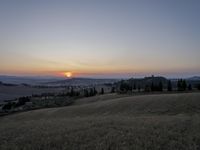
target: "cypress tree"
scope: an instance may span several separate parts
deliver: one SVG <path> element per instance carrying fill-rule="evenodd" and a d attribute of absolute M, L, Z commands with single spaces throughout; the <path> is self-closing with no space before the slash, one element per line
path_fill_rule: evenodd
<path fill-rule="evenodd" d="M 70 94 L 71 97 L 74 96 L 74 90 L 72 86 L 69 96 Z"/>
<path fill-rule="evenodd" d="M 188 86 L 188 90 L 191 91 L 192 89 L 192 85 L 190 83 Z"/>
<path fill-rule="evenodd" d="M 97 94 L 97 91 L 95 87 L 93 89 L 94 94 L 93 92 L 93 96 Z"/>
<path fill-rule="evenodd" d="M 90 88 L 89 96 L 94 96 L 94 92 L 93 88 Z"/>
<path fill-rule="evenodd" d="M 89 93 L 87 89 L 84 90 L 84 95 L 85 97 L 89 97 Z"/>
<path fill-rule="evenodd" d="M 115 87 L 112 87 L 111 89 L 111 93 L 115 93 Z"/>
<path fill-rule="evenodd" d="M 163 91 L 163 85 L 161 81 L 159 83 L 159 91 Z"/>
<path fill-rule="evenodd" d="M 133 89 L 136 90 L 136 84 L 134 83 Z"/>
<path fill-rule="evenodd" d="M 142 91 L 141 90 L 141 88 L 139 84 L 138 86 L 138 92 Z"/>
<path fill-rule="evenodd" d="M 101 88 L 101 93 L 103 96 L 104 92 L 104 88 Z"/>
<path fill-rule="evenodd" d="M 187 87 L 187 84 L 185 80 L 183 80 L 182 83 L 182 89 L 185 91 Z"/>
<path fill-rule="evenodd" d="M 181 91 L 181 80 L 178 80 L 177 85 L 178 92 L 179 91 Z"/>
<path fill-rule="evenodd" d="M 168 82 L 168 91 L 172 91 L 172 85 L 170 79 Z"/>
<path fill-rule="evenodd" d="M 200 90 L 200 84 L 198 84 L 197 87 L 198 90 Z"/>
<path fill-rule="evenodd" d="M 152 81 L 151 87 L 151 91 L 154 91 L 154 85 Z"/>

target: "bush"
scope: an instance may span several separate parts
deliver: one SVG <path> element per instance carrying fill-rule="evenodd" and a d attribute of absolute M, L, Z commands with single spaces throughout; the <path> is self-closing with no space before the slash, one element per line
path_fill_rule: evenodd
<path fill-rule="evenodd" d="M 120 91 L 123 92 L 131 91 L 132 89 L 132 88 L 129 84 L 124 81 L 121 81 L 120 86 Z"/>
<path fill-rule="evenodd" d="M 24 105 L 25 105 L 26 102 L 30 102 L 30 98 L 28 97 L 21 97 L 17 100 L 19 101 L 16 103 L 16 107 L 18 107 Z"/>
<path fill-rule="evenodd" d="M 145 87 L 145 91 L 149 92 L 150 91 L 163 91 L 163 86 L 162 82 L 158 82 L 160 83 L 157 85 L 155 85 L 152 81 L 151 88 L 147 85 Z"/>
<path fill-rule="evenodd" d="M 9 102 L 3 106 L 2 109 L 3 110 L 5 111 L 10 110 L 14 107 L 15 107 L 15 103 L 11 102 Z"/>

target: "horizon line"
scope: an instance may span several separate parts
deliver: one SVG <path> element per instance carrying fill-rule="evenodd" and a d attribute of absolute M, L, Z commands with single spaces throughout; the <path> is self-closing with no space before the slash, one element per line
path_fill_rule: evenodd
<path fill-rule="evenodd" d="M 0 74 L 0 77 L 9 77 L 26 78 L 52 78 L 57 79 L 55 78 L 60 79 L 75 79 L 79 78 L 86 79 L 125 79 L 138 78 L 153 77 L 151 76 L 158 77 L 164 77 L 168 79 L 172 79 L 185 78 L 200 77 L 200 75 L 181 75 L 181 77 L 176 75 L 177 76 L 172 76 L 170 77 L 166 75 L 155 74 L 147 75 L 140 75 L 123 77 L 124 76 L 119 77 L 113 76 L 103 76 L 105 75 L 101 76 L 103 75 L 97 76 L 99 75 L 89 76 L 76 76 L 68 78 L 64 76 L 48 75 L 18 75 L 4 74 Z"/>

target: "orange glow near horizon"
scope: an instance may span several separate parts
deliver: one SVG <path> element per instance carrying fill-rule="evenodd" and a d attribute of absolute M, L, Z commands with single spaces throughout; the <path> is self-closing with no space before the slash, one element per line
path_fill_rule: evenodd
<path fill-rule="evenodd" d="M 64 72 L 64 76 L 68 78 L 71 78 L 73 76 L 72 73 L 73 72 Z"/>

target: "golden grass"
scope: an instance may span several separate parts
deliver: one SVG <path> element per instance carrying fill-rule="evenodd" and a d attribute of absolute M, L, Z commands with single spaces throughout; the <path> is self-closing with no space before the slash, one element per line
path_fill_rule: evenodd
<path fill-rule="evenodd" d="M 0 118 L 0 149 L 3 150 L 10 149 L 15 150 L 28 149 L 37 150 L 42 149 L 65 150 L 76 150 L 80 149 L 89 150 L 120 150 L 122 149 L 127 150 L 131 149 L 142 150 L 146 149 L 151 150 L 172 150 L 176 149 L 187 150 L 196 150 L 200 148 L 200 93 L 190 93 L 186 94 L 176 94 L 150 95 L 126 97 L 121 97 L 118 95 L 107 95 L 79 100 L 72 106 L 59 108 L 53 108 L 37 110 L 6 116 Z"/>

